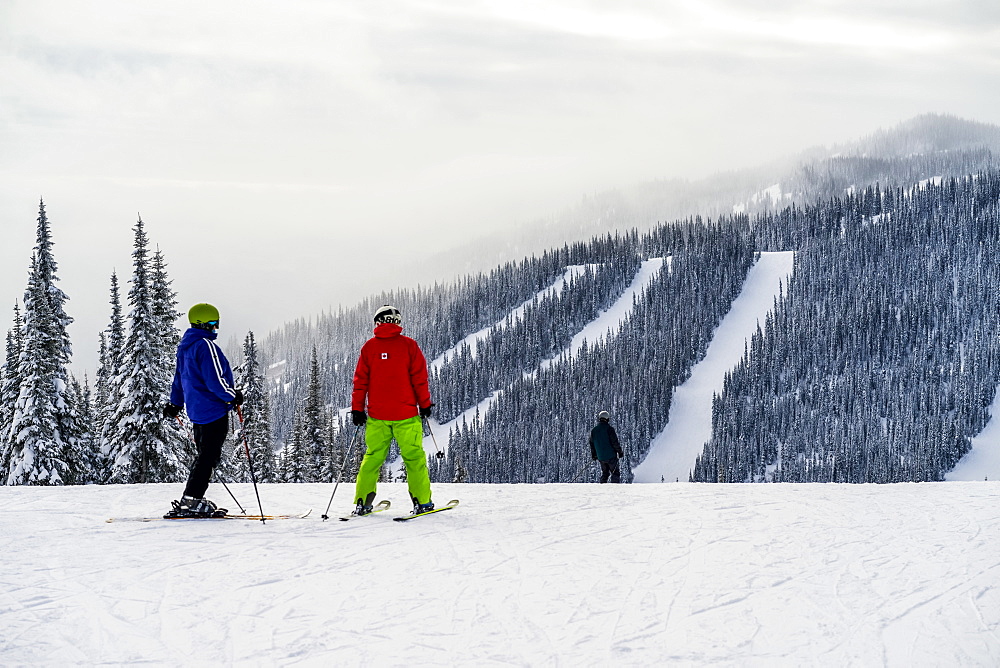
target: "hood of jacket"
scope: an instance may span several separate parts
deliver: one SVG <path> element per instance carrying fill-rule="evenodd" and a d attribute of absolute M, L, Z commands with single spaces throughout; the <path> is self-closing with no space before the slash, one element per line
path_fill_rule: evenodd
<path fill-rule="evenodd" d="M 374 336 L 377 338 L 389 338 L 395 336 L 397 336 L 402 333 L 403 329 L 401 325 L 390 323 L 380 323 L 374 327 Z"/>
<path fill-rule="evenodd" d="M 181 349 L 186 349 L 203 339 L 216 340 L 218 336 L 218 331 L 210 331 L 194 327 L 189 327 L 184 333 L 178 346 Z"/>

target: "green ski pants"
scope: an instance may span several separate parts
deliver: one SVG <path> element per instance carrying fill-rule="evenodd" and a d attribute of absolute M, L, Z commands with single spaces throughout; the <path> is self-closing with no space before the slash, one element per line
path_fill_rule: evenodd
<path fill-rule="evenodd" d="M 356 484 L 355 503 L 362 502 L 366 505 L 371 505 L 374 499 L 380 470 L 387 456 L 391 440 L 395 438 L 405 465 L 408 489 L 411 499 L 423 505 L 431 501 L 430 482 L 425 453 L 422 444 L 423 431 L 421 419 L 416 416 L 409 419 L 397 421 L 386 421 L 369 418 L 365 424 L 365 439 L 367 448 L 358 473 Z"/>

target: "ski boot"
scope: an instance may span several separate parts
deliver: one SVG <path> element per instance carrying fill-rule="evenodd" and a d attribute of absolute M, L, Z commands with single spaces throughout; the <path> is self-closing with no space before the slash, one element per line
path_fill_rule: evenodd
<path fill-rule="evenodd" d="M 217 507 L 215 503 L 204 498 L 200 499 L 186 496 L 182 496 L 180 501 L 172 501 L 172 509 L 163 517 L 168 519 L 181 518 L 202 518 L 223 517 L 227 514 L 227 509 Z"/>
<path fill-rule="evenodd" d="M 352 515 L 357 516 L 363 516 L 369 514 L 373 511 L 373 505 L 365 505 L 363 502 L 359 501 L 355 509 L 352 513 Z"/>
<path fill-rule="evenodd" d="M 435 506 L 433 502 L 429 501 L 429 502 L 425 504 L 421 504 L 415 501 L 414 504 L 413 515 L 416 515 L 428 512 L 434 510 Z"/>

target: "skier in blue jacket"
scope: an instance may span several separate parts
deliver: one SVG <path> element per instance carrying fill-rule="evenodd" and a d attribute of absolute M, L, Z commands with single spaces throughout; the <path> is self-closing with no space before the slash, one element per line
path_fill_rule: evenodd
<path fill-rule="evenodd" d="M 184 334 L 177 348 L 176 367 L 169 402 L 163 409 L 164 416 L 172 419 L 177 417 L 184 406 L 192 423 L 197 450 L 197 457 L 191 470 L 181 501 L 172 501 L 173 509 L 164 517 L 201 517 L 226 514 L 226 509 L 219 509 L 215 503 L 204 498 L 213 471 L 221 459 L 222 447 L 229 428 L 228 413 L 244 401 L 240 390 L 235 388 L 231 367 L 221 349 L 215 342 L 219 325 L 219 311 L 211 304 L 201 303 L 190 308 L 188 315 L 191 326 Z"/>

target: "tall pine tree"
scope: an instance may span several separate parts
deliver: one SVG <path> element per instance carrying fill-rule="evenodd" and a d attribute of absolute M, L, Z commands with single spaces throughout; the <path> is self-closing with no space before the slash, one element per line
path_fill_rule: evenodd
<path fill-rule="evenodd" d="M 179 481 L 184 478 L 189 467 L 186 452 L 177 450 L 176 440 L 164 432 L 162 420 L 162 407 L 167 399 L 169 384 L 163 378 L 164 360 L 162 318 L 156 317 L 155 272 L 150 263 L 148 238 L 141 217 L 134 228 L 133 273 L 128 299 L 131 308 L 129 329 L 123 352 L 122 371 L 111 394 L 114 409 L 109 418 L 102 440 L 102 451 L 111 462 L 111 482 L 134 483 Z"/>
<path fill-rule="evenodd" d="M 75 408 L 74 416 L 77 426 L 77 436 L 74 440 L 76 446 L 69 458 L 71 477 L 66 480 L 71 484 L 89 484 L 101 482 L 100 472 L 102 468 L 99 444 L 99 432 L 93 429 L 95 421 L 91 391 L 86 376 L 82 385 L 76 377 L 71 375 L 66 394 L 72 399 L 72 404 Z"/>
<path fill-rule="evenodd" d="M 172 383 L 176 361 L 176 350 L 182 334 L 175 324 L 181 314 L 177 309 L 176 292 L 171 288 L 172 282 L 166 273 L 166 263 L 162 251 L 158 248 L 153 257 L 151 269 L 150 294 L 152 315 L 154 323 L 153 327 L 159 335 L 156 373 L 160 387 L 165 388 L 168 394 Z M 165 422 L 164 437 L 166 449 L 171 452 L 183 453 L 182 458 L 188 468 L 197 455 L 196 448 L 190 437 L 190 424 L 185 421 L 187 416 L 182 416 L 180 423 L 176 420 Z"/>
<path fill-rule="evenodd" d="M 6 339 L 5 361 L 0 370 L 0 482 L 4 482 L 8 468 L 10 452 L 10 430 L 14 413 L 14 406 L 19 393 L 22 378 L 19 369 L 19 360 L 22 348 L 23 323 L 19 307 L 15 303 L 13 328 L 8 331 Z"/>
<path fill-rule="evenodd" d="M 94 476 L 96 480 L 103 481 L 110 477 L 112 461 L 108 459 L 101 445 L 106 437 L 109 423 L 114 413 L 119 396 L 116 391 L 122 372 L 122 358 L 124 347 L 124 322 L 121 303 L 119 282 L 115 271 L 110 277 L 110 295 L 111 315 L 109 325 L 99 336 L 99 364 L 95 383 L 94 398 L 95 407 L 93 429 L 96 434 L 95 441 L 98 447 L 95 457 L 96 470 Z"/>
<path fill-rule="evenodd" d="M 312 353 L 308 388 L 302 411 L 301 447 L 305 453 L 306 458 L 304 474 L 308 482 L 329 482 L 330 461 L 329 422 L 323 397 L 317 352 L 314 346 Z"/>
<path fill-rule="evenodd" d="M 6 485 L 36 484 L 63 485 L 69 476 L 69 467 L 65 457 L 66 445 L 59 434 L 57 414 L 57 372 L 60 342 L 56 334 L 55 320 L 47 299 L 43 273 L 39 269 L 38 254 L 33 257 L 28 286 L 24 298 L 23 344 L 18 366 L 22 377 L 12 419 L 7 448 Z"/>
<path fill-rule="evenodd" d="M 58 279 L 51 232 L 44 204 L 40 201 L 36 232 L 36 241 L 24 302 L 24 319 L 22 325 L 22 346 L 18 362 L 18 372 L 21 378 L 5 446 L 7 465 L 4 471 L 7 485 L 32 484 L 63 484 L 73 481 L 85 439 L 85 428 L 75 406 L 75 395 L 68 389 L 69 377 L 67 369 L 72 353 L 67 327 L 72 321 L 63 307 L 68 297 L 56 284 Z"/>
<path fill-rule="evenodd" d="M 236 372 L 245 398 L 242 410 L 244 420 L 242 433 L 250 450 L 255 475 L 258 482 L 276 482 L 278 478 L 274 453 L 271 426 L 271 412 L 265 377 L 260 368 L 258 349 L 254 335 L 251 330 L 244 341 L 244 362 Z M 233 456 L 235 460 L 234 465 L 236 479 L 246 482 L 250 480 L 250 472 L 244 448 L 237 446 Z"/>

